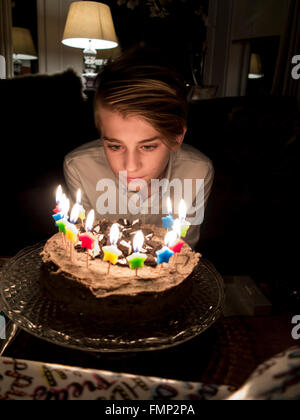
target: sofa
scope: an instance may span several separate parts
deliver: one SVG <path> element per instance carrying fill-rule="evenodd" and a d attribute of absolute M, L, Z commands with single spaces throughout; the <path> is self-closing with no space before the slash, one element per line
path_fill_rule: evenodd
<path fill-rule="evenodd" d="M 297 208 L 295 204 L 297 152 L 299 139 L 299 117 L 294 98 L 256 97 L 219 98 L 190 103 L 189 126 L 185 141 L 204 152 L 213 161 L 215 169 L 215 181 L 207 207 L 198 248 L 204 256 L 210 260 L 222 274 L 248 274 L 261 281 L 267 281 L 277 289 L 285 286 L 288 291 L 295 280 L 296 250 L 294 246 Z M 50 218 L 55 201 L 55 190 L 58 183 L 64 185 L 62 166 L 65 154 L 81 144 L 94 139 L 98 136 L 93 119 L 93 94 L 85 95 L 80 78 L 71 70 L 53 75 L 31 75 L 0 81 L 1 113 L 1 133 L 2 227 L 1 256 L 13 255 L 21 249 L 45 239 L 57 231 Z"/>

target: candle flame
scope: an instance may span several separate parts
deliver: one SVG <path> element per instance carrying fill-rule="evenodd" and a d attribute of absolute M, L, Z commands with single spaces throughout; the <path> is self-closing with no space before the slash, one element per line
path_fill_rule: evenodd
<path fill-rule="evenodd" d="M 119 237 L 119 228 L 117 223 L 115 223 L 111 226 L 110 233 L 110 241 L 111 245 L 116 245 L 118 241 Z"/>
<path fill-rule="evenodd" d="M 186 219 L 186 211 L 187 213 L 186 205 L 183 199 L 181 199 L 179 205 L 179 219 L 182 221 Z"/>
<path fill-rule="evenodd" d="M 65 217 L 67 216 L 70 208 L 70 202 L 68 198 L 67 198 L 65 194 L 63 194 L 61 198 L 61 214 Z"/>
<path fill-rule="evenodd" d="M 143 245 L 144 241 L 144 236 L 142 231 L 137 231 L 137 232 L 134 237 L 133 242 L 133 248 L 134 252 L 139 252 L 141 249 Z"/>
<path fill-rule="evenodd" d="M 178 240 L 181 236 L 181 223 L 179 219 L 175 219 L 173 224 L 173 228 L 172 230 L 176 235 L 176 236 Z"/>
<path fill-rule="evenodd" d="M 81 193 L 81 189 L 78 189 L 77 192 L 76 198 L 76 202 L 79 204 L 81 204 L 82 195 Z"/>
<path fill-rule="evenodd" d="M 175 244 L 178 238 L 177 237 L 177 233 L 174 231 L 170 231 L 166 233 L 164 240 L 165 245 L 168 247 L 169 247 Z"/>
<path fill-rule="evenodd" d="M 172 205 L 170 197 L 168 197 L 167 200 L 167 210 L 169 215 L 173 214 L 172 213 Z"/>
<path fill-rule="evenodd" d="M 73 207 L 72 209 L 70 218 L 70 222 L 75 224 L 77 222 L 80 210 L 80 207 L 78 203 L 76 203 Z"/>
<path fill-rule="evenodd" d="M 63 194 L 62 192 L 62 188 L 60 184 L 57 188 L 56 195 L 56 203 L 59 204 L 61 202 Z"/>
<path fill-rule="evenodd" d="M 91 210 L 88 214 L 86 221 L 85 228 L 86 232 L 90 232 L 92 230 L 94 222 L 95 214 L 94 210 Z"/>

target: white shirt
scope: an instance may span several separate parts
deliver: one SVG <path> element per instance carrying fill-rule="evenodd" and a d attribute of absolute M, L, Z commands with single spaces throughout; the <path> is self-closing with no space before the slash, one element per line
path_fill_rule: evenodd
<path fill-rule="evenodd" d="M 68 154 L 64 161 L 64 173 L 66 182 L 72 201 L 75 202 L 77 190 L 81 188 L 82 196 L 82 204 L 87 213 L 90 209 L 95 209 L 96 220 L 104 217 L 110 220 L 117 220 L 122 217 L 130 220 L 141 219 L 142 223 L 153 224 L 162 227 L 162 217 L 167 216 L 167 209 L 166 205 L 167 197 L 171 198 L 174 220 L 178 215 L 178 208 L 179 200 L 183 198 L 187 207 L 187 219 L 191 224 L 185 240 L 193 249 L 197 244 L 200 237 L 200 225 L 203 220 L 205 206 L 213 184 L 214 172 L 212 161 L 201 152 L 189 145 L 183 144 L 177 152 L 171 152 L 163 181 L 151 190 L 151 196 L 144 195 L 143 191 L 137 192 L 128 191 L 126 187 L 114 174 L 107 160 L 103 145 L 101 140 L 95 140 L 79 147 Z"/>

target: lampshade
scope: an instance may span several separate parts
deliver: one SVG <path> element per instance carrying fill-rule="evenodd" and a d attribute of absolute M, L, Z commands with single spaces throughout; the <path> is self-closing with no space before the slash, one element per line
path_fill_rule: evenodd
<path fill-rule="evenodd" d="M 262 68 L 261 58 L 259 54 L 252 53 L 251 55 L 250 64 L 249 78 L 255 79 L 253 78 L 259 78 L 263 77 Z"/>
<path fill-rule="evenodd" d="M 31 34 L 29 29 L 20 27 L 13 27 L 12 30 L 13 52 L 16 58 L 20 60 L 34 60 L 38 58 Z"/>
<path fill-rule="evenodd" d="M 118 43 L 110 8 L 109 6 L 101 3 L 90 1 L 79 1 L 71 3 L 68 13 L 62 41 L 63 44 L 72 47 L 85 49 L 91 46 L 94 49 L 108 49 L 117 47 Z"/>

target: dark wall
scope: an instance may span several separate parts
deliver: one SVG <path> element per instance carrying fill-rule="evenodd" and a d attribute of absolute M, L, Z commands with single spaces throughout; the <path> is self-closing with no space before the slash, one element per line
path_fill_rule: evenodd
<path fill-rule="evenodd" d="M 1 117 L 1 166 L 3 217 L 9 214 L 13 222 L 8 226 L 3 222 L 6 241 L 1 241 L 1 255 L 12 255 L 24 246 L 30 245 L 43 239 L 55 231 L 51 219 L 51 210 L 55 201 L 55 191 L 58 184 L 64 182 L 62 168 L 64 155 L 84 142 L 97 138 L 97 134 L 93 122 L 92 104 L 83 99 L 81 81 L 72 70 L 52 76 L 40 75 L 19 77 L 14 79 L 0 80 L 0 93 L 2 108 Z"/>
<path fill-rule="evenodd" d="M 277 291 L 284 289 L 284 293 L 291 293 L 299 289 L 296 278 L 297 268 L 297 245 L 298 208 L 297 204 L 300 119 L 294 98 L 266 97 L 256 98 L 243 97 L 235 98 L 225 98 L 203 101 L 193 105 L 190 110 L 190 129 L 187 136 L 187 141 L 201 150 L 211 158 L 215 167 L 215 181 L 206 211 L 200 244 L 204 252 L 222 273 L 249 274 L 263 282 L 269 282 Z"/>

